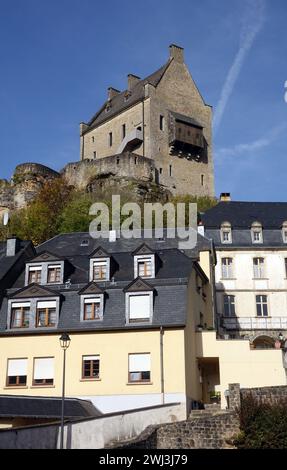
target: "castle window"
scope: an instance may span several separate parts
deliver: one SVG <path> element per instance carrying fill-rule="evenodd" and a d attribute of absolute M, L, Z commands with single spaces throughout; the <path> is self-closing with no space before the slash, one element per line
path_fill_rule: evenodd
<path fill-rule="evenodd" d="M 137 157 L 134 157 L 134 162 L 136 166 L 137 163 Z"/>
<path fill-rule="evenodd" d="M 52 266 L 48 266 L 48 278 L 47 280 L 48 284 L 56 284 L 61 283 L 61 265 L 56 265 Z"/>
<path fill-rule="evenodd" d="M 93 153 L 93 157 L 95 160 L 97 156 L 97 152 L 95 150 Z"/>
<path fill-rule="evenodd" d="M 232 233 L 231 224 L 228 222 L 224 222 L 221 226 L 221 243 L 225 244 L 229 244 L 232 243 Z"/>
<path fill-rule="evenodd" d="M 11 312 L 11 328 L 28 328 L 29 326 L 30 310 L 30 303 L 28 302 L 21 302 L 23 303 L 17 302 L 19 303 L 12 303 Z"/>
<path fill-rule="evenodd" d="M 56 325 L 56 301 L 41 301 L 37 303 L 36 322 L 36 327 L 55 327 Z"/>
<path fill-rule="evenodd" d="M 258 243 L 256 244 L 263 243 L 263 238 L 262 225 L 258 222 L 254 222 L 252 225 L 251 229 L 251 233 L 252 243 Z"/>
<path fill-rule="evenodd" d="M 95 137 L 93 135 L 92 137 L 91 140 L 92 138 L 92 143 L 96 142 L 95 141 Z"/>
<path fill-rule="evenodd" d="M 287 221 L 283 223 L 282 228 L 282 235 L 283 243 L 287 243 Z"/>
<path fill-rule="evenodd" d="M 34 386 L 50 386 L 54 384 L 54 360 L 53 356 L 48 358 L 35 358 L 34 361 L 33 385 Z"/>
<path fill-rule="evenodd" d="M 160 115 L 160 130 L 162 130 L 163 132 L 164 128 L 164 116 L 162 115 Z"/>
<path fill-rule="evenodd" d="M 100 356 L 98 355 L 95 355 L 91 356 L 83 356 L 82 361 L 82 379 L 86 380 L 91 379 L 99 379 L 100 373 L 99 375 L 100 369 Z"/>
<path fill-rule="evenodd" d="M 123 124 L 122 127 L 122 141 L 126 136 L 126 124 Z"/>
<path fill-rule="evenodd" d="M 162 174 L 162 168 L 160 168 L 159 171 L 160 174 Z"/>
<path fill-rule="evenodd" d="M 268 315 L 268 310 L 267 295 L 256 295 L 256 310 L 257 316 L 262 317 L 267 317 Z"/>
<path fill-rule="evenodd" d="M 109 134 L 109 146 L 111 147 L 113 144 L 113 135 L 111 131 Z"/>
<path fill-rule="evenodd" d="M 142 354 L 129 354 L 129 374 L 128 380 L 129 378 L 129 383 L 140 382 L 150 382 L 151 374 L 150 353 L 146 353 Z"/>
<path fill-rule="evenodd" d="M 41 284 L 41 279 L 42 267 L 40 266 L 31 266 L 30 268 L 29 266 L 28 283 L 28 284 L 35 283 Z"/>
<path fill-rule="evenodd" d="M 201 178 L 201 186 L 204 186 L 204 176 L 202 173 Z"/>
<path fill-rule="evenodd" d="M 28 362 L 27 358 L 23 359 L 8 359 L 7 377 L 6 381 L 6 385 L 8 386 L 21 387 L 26 386 L 27 380 L 27 362 Z"/>
<path fill-rule="evenodd" d="M 172 165 L 169 165 L 169 175 L 171 178 L 172 174 Z"/>

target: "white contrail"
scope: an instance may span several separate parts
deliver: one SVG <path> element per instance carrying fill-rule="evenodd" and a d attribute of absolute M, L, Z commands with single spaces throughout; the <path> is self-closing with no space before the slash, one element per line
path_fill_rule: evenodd
<path fill-rule="evenodd" d="M 240 36 L 240 46 L 233 63 L 229 71 L 221 92 L 220 98 L 215 110 L 213 125 L 214 134 L 216 133 L 219 127 L 228 101 L 231 95 L 237 79 L 245 59 L 257 35 L 262 28 L 265 20 L 265 0 L 247 0 L 246 5 L 246 12 L 243 17 L 243 23 Z"/>
<path fill-rule="evenodd" d="M 218 149 L 215 153 L 216 159 L 219 164 L 225 162 L 230 157 L 234 157 L 242 154 L 248 156 L 256 151 L 269 146 L 277 139 L 280 134 L 286 131 L 287 127 L 287 122 L 284 122 L 270 130 L 263 138 L 256 139 L 255 141 L 247 143 L 241 143 L 229 148 L 227 147 Z"/>

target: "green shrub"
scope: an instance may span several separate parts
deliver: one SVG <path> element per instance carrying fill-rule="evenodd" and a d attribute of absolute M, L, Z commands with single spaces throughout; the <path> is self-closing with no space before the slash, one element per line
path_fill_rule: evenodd
<path fill-rule="evenodd" d="M 236 447 L 250 449 L 283 449 L 287 448 L 287 400 L 282 399 L 272 404 L 256 400 L 251 394 L 243 399 L 242 398 L 241 406 L 241 410 L 239 411 L 240 425 L 241 432 L 235 441 Z"/>

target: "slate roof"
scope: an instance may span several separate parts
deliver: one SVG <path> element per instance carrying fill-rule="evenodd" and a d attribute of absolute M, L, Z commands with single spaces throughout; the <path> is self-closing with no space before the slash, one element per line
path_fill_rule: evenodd
<path fill-rule="evenodd" d="M 19 250 L 15 256 L 11 256 L 7 257 L 6 254 L 6 242 L 0 242 L 0 282 L 19 259 L 23 254 L 23 250 L 28 247 L 32 243 L 28 241 L 21 241 L 20 244 Z"/>
<path fill-rule="evenodd" d="M 145 239 L 134 239 L 129 240 L 121 238 L 114 243 L 104 239 L 94 240 L 86 232 L 60 235 L 46 242 L 37 248 L 37 252 L 49 251 L 65 260 L 69 268 L 67 276 L 71 282 L 66 285 L 53 285 L 52 290 L 56 295 L 61 295 L 59 320 L 58 327 L 42 330 L 32 329 L 7 330 L 8 297 L 16 296 L 20 300 L 25 282 L 25 274 L 24 270 L 9 290 L 3 301 L 0 312 L 0 329 L 1 335 L 16 335 L 36 333 L 43 334 L 66 330 L 71 332 L 82 330 L 88 331 L 118 329 L 139 329 L 139 324 L 126 324 L 125 289 L 129 287 L 134 278 L 134 261 L 132 253 L 144 243 Z M 156 265 L 156 278 L 145 280 L 154 292 L 154 304 L 152 322 L 140 325 L 140 328 L 153 328 L 163 325 L 171 327 L 182 326 L 186 323 L 187 299 L 187 283 L 195 263 L 193 256 L 198 256 L 198 248 L 185 253 L 178 249 L 178 240 L 168 239 L 161 241 L 154 239 L 146 239 L 146 242 L 155 255 Z M 104 292 L 104 312 L 103 319 L 99 321 L 82 321 L 80 315 L 81 297 L 80 292 L 90 288 L 89 275 L 90 259 L 98 246 L 102 247 L 111 257 L 112 272 L 110 281 L 97 282 L 97 286 Z M 210 250 L 212 245 L 207 239 L 199 235 L 198 241 L 200 248 Z M 89 246 L 81 246 L 82 240 L 89 240 Z"/>
<path fill-rule="evenodd" d="M 214 207 L 205 212 L 202 218 L 204 226 L 209 229 L 214 228 L 219 228 L 222 223 L 227 221 L 231 223 L 232 228 L 241 229 L 250 228 L 253 222 L 259 221 L 262 225 L 264 229 L 277 229 L 282 228 L 282 224 L 287 220 L 287 202 L 244 202 L 230 201 L 228 202 L 220 202 Z"/>
<path fill-rule="evenodd" d="M 108 120 L 112 117 L 116 115 L 126 109 L 132 106 L 138 102 L 144 99 L 145 95 L 144 87 L 148 83 L 156 87 L 160 81 L 169 65 L 173 59 L 169 59 L 168 62 L 155 72 L 135 84 L 131 91 L 130 97 L 126 101 L 125 97 L 127 90 L 124 91 L 112 98 L 109 102 L 111 106 L 110 110 L 107 113 L 106 108 L 108 101 L 106 101 L 100 110 L 92 117 L 88 123 L 87 123 L 89 127 L 84 133 L 88 132 L 92 128 L 97 126 Z"/>
<path fill-rule="evenodd" d="M 0 418 L 8 417 L 11 418 L 45 418 L 60 419 L 61 415 L 61 398 L 53 397 L 32 397 L 24 396 L 0 395 Z M 90 402 L 91 401 L 71 398 L 65 398 L 65 418 L 75 418 L 96 417 L 103 414 Z"/>
<path fill-rule="evenodd" d="M 233 250 L 235 247 L 240 248 L 250 248 L 258 250 L 266 248 L 282 248 L 287 250 L 287 245 L 283 243 L 282 232 L 282 225 L 287 219 L 287 203 L 265 202 L 243 202 L 232 201 L 228 202 L 221 202 L 216 206 L 208 210 L 202 216 L 202 220 L 205 230 L 205 236 L 213 241 L 216 247 L 224 248 L 224 250 Z M 251 227 L 254 222 L 261 222 L 263 229 L 263 243 L 259 244 L 252 243 L 251 234 Z M 220 228 L 223 222 L 230 222 L 232 229 L 232 244 L 221 243 Z"/>
<path fill-rule="evenodd" d="M 171 113 L 177 121 L 180 121 L 184 123 L 188 123 L 194 126 L 198 127 L 202 129 L 204 127 L 195 119 L 172 111 Z"/>

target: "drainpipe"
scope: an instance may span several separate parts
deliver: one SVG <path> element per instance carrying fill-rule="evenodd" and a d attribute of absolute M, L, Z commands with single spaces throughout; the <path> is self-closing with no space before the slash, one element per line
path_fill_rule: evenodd
<path fill-rule="evenodd" d="M 163 404 L 165 403 L 165 399 L 164 380 L 164 367 L 163 348 L 163 341 L 164 331 L 162 325 L 160 328 L 160 360 L 161 378 L 161 403 Z"/>
<path fill-rule="evenodd" d="M 142 112 L 143 128 L 143 156 L 145 156 L 145 114 L 144 103 L 144 99 L 142 102 Z"/>

